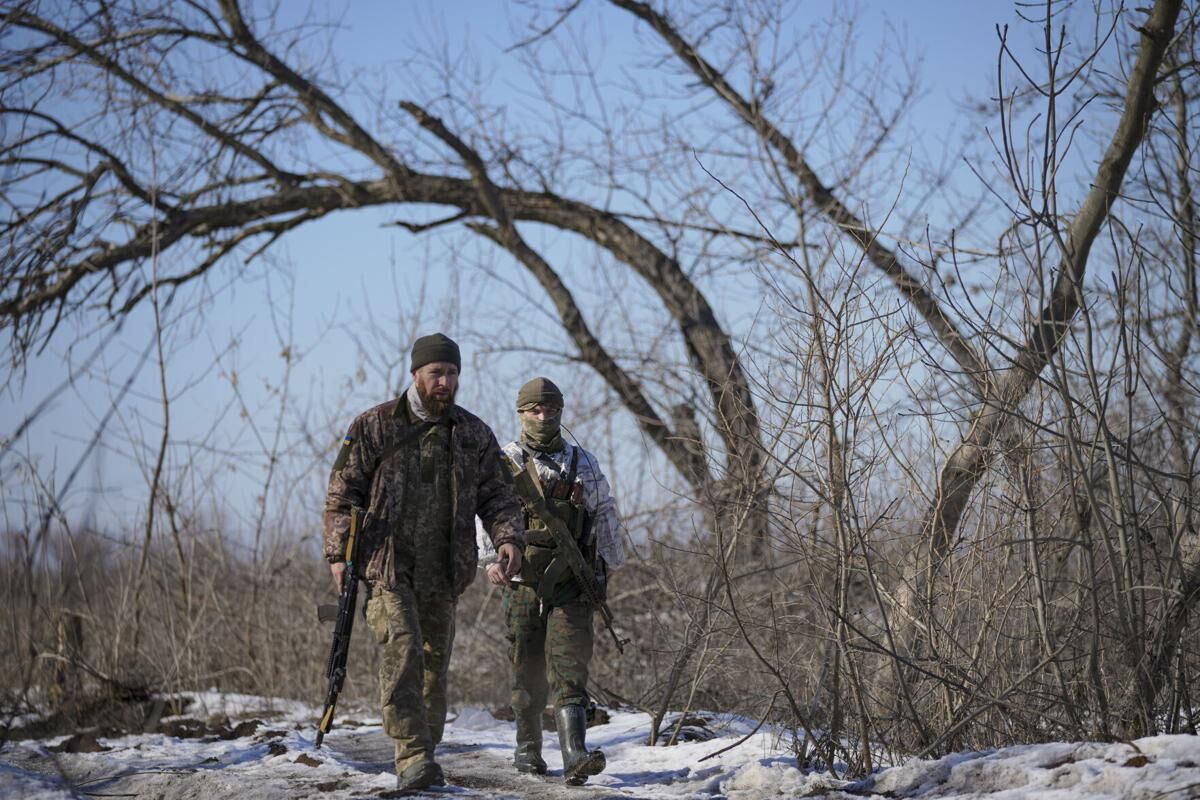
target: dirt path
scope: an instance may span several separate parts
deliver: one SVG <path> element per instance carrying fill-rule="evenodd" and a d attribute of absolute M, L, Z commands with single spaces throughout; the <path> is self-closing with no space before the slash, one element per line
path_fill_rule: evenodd
<path fill-rule="evenodd" d="M 511 747 L 450 741 L 438 747 L 437 759 L 444 769 L 448 782 L 463 791 L 429 794 L 430 797 L 485 798 L 527 798 L 531 800 L 600 800 L 604 798 L 636 800 L 637 793 L 597 786 L 568 786 L 563 783 L 560 770 L 552 770 L 549 776 L 539 777 L 518 774 L 511 765 Z M 392 772 L 392 741 L 377 729 L 367 733 L 348 732 L 334 739 L 327 739 L 327 746 L 344 758 L 354 762 L 365 770 Z"/>
<path fill-rule="evenodd" d="M 151 734 L 108 741 L 108 749 L 99 752 L 55 753 L 35 742 L 10 742 L 0 753 L 0 797 L 31 795 L 41 798 L 133 797 L 160 800 L 227 800 L 238 797 L 339 800 L 376 797 L 395 798 L 392 742 L 378 727 L 334 729 L 321 750 L 313 750 L 310 743 L 301 748 L 280 746 L 280 740 L 260 735 L 201 745 Z M 511 744 L 490 741 L 475 742 L 468 730 L 438 747 L 437 758 L 452 785 L 438 792 L 404 795 L 408 797 L 466 800 L 506 800 L 511 797 L 538 800 L 640 800 L 648 795 L 641 787 L 565 786 L 559 769 L 544 778 L 519 774 L 511 766 Z M 557 763 L 557 751 L 547 755 Z"/>

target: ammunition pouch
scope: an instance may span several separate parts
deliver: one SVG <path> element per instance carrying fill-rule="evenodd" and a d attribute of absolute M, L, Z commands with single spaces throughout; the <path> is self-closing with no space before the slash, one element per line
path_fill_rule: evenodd
<path fill-rule="evenodd" d="M 535 517 L 527 517 L 526 544 L 521 572 L 522 582 L 535 589 L 543 603 L 549 606 L 562 606 L 579 600 L 584 592 L 572 575 L 564 559 L 559 559 L 553 536 L 542 522 Z M 589 515 L 581 503 L 547 498 L 546 503 L 548 509 L 566 524 L 567 528 L 575 534 L 580 551 L 591 564 L 595 562 L 594 545 L 588 540 L 590 532 Z"/>
<path fill-rule="evenodd" d="M 553 546 L 546 546 L 539 544 L 531 544 L 527 542 L 524 553 L 520 574 L 523 582 L 532 587 L 537 587 L 554 557 L 555 553 Z"/>

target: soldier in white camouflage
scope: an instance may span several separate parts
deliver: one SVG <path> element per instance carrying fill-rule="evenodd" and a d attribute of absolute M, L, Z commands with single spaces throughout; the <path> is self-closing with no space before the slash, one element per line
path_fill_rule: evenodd
<path fill-rule="evenodd" d="M 515 577 L 506 574 L 501 561 L 487 567 L 488 581 L 506 587 L 504 602 L 511 663 L 511 702 L 517 729 L 513 766 L 522 773 L 546 774 L 547 766 L 541 755 L 543 713 L 551 686 L 566 782 L 577 786 L 604 769 L 606 762 L 601 750 L 588 751 L 585 744 L 588 670 L 593 650 L 593 617 L 595 610 L 585 599 L 576 578 L 556 562 L 555 542 L 545 523 L 525 509 L 526 537 L 523 566 Z M 532 465 L 543 488 L 548 511 L 557 515 L 575 535 L 580 552 L 593 564 L 602 601 L 608 577 L 626 561 L 616 508 L 608 483 L 594 455 L 562 438 L 563 394 L 551 380 L 540 377 L 527 382 L 519 391 L 516 405 L 521 428 L 520 438 L 503 447 L 512 469 L 527 469 Z"/>
<path fill-rule="evenodd" d="M 478 559 L 474 528 L 477 514 L 499 556 L 497 571 L 503 576 L 514 576 L 520 571 L 524 543 L 522 511 L 503 466 L 497 440 L 486 424 L 454 403 L 461 363 L 458 345 L 441 333 L 419 338 L 412 349 L 412 384 L 400 398 L 379 405 L 358 416 L 351 424 L 331 473 L 324 511 L 324 552 L 339 590 L 345 569 L 345 551 L 351 507 L 366 509 L 359 552 L 367 554 L 362 576 L 367 586 L 366 620 L 382 650 L 379 679 L 385 732 L 394 739 L 398 788 L 411 790 L 444 784 L 444 775 L 433 756 L 445 724 L 447 671 L 453 643 L 456 600 L 475 576 Z"/>

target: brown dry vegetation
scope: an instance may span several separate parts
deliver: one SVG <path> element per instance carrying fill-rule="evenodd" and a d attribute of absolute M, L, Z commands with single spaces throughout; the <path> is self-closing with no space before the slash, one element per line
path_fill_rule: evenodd
<path fill-rule="evenodd" d="M 451 211 L 436 222 L 400 224 L 425 237 L 451 228 L 495 248 L 466 266 L 482 277 L 517 269 L 545 294 L 562 364 L 603 381 L 584 439 L 621 424 L 647 443 L 659 488 L 624 505 L 633 556 L 611 587 L 617 626 L 635 641 L 623 657 L 599 629 L 592 687 L 597 699 L 650 712 L 654 739 L 672 741 L 668 711 L 726 710 L 781 726 L 801 763 L 866 773 L 882 758 L 1044 740 L 1129 738 L 1160 731 L 1197 731 L 1200 584 L 1198 299 L 1194 200 L 1200 86 L 1195 9 L 1172 0 L 1099 14 L 1048 3 L 1043 62 L 1018 63 L 1002 37 L 997 96 L 983 100 L 991 147 L 970 152 L 983 196 L 960 199 L 954 218 L 929 222 L 920 200 L 945 190 L 943 173 L 908 174 L 896 126 L 918 86 L 901 52 L 884 52 L 870 68 L 779 45 L 785 15 L 758 4 L 712 5 L 685 21 L 633 0 L 611 0 L 613 19 L 638 24 L 669 88 L 641 83 L 622 110 L 632 115 L 659 91 L 689 103 L 672 122 L 690 135 L 685 148 L 609 118 L 592 119 L 609 150 L 574 143 L 566 123 L 583 111 L 554 105 L 550 134 L 494 132 L 486 101 L 408 100 L 374 126 L 352 117 L 322 73 L 294 71 L 279 55 L 302 45 L 226 0 L 205 16 L 163 8 L 179 29 L 122 34 L 123 17 L 78 23 L 91 45 L 21 3 L 5 3 L 7 27 L 41 38 L 8 65 L 7 111 L 26 115 L 26 138 L 7 145 L 10 196 L 46 170 L 71 187 L 62 197 L 29 202 L 8 223 L 0 311 L 15 365 L 55 332 L 61 318 L 103 305 L 114 317 L 151 302 L 161 346 L 158 295 L 141 273 L 165 249 L 189 268 L 160 278 L 182 287 L 233 252 L 253 257 L 288 230 L 339 209 L 438 205 Z M 45 703 L 71 720 L 157 692 L 209 687 L 320 701 L 327 634 L 314 619 L 330 583 L 316 546 L 319 498 L 304 495 L 330 454 L 263 441 L 263 490 L 249 533 L 185 510 L 206 505 L 168 465 L 169 391 L 163 386 L 162 442 L 145 442 L 148 510 L 133 532 L 73 530 L 31 462 L 22 473 L 48 511 L 5 535 L 3 601 L 12 611 L 0 637 L 0 682 L 11 710 Z M 97 130 L 130 105 L 153 121 L 172 120 L 213 149 L 198 165 L 155 140 L 180 168 L 169 191 L 147 191 L 135 144 L 64 131 L 16 91 L 62 73 L 80 81 L 105 79 Z M 451 684 L 455 703 L 504 704 L 507 670 L 498 594 L 477 582 L 461 600 Z M 543 10 L 517 53 L 547 85 L 567 69 L 542 40 L 564 46 L 573 6 Z M 155 90 L 185 85 L 191 55 L 172 36 L 246 71 L 224 96 Z M 289 148 L 293 127 L 355 155 L 363 169 L 333 176 Z M 526 238 L 544 227 L 579 239 L 593 260 L 569 272 Z M 345 703 L 372 704 L 374 648 L 358 627 Z M 125 205 L 126 228 L 82 226 L 97 185 Z M 360 358 L 394 390 L 403 366 L 374 351 L 385 336 L 363 336 Z M 719 301 L 744 290 L 756 298 L 759 321 L 738 328 Z M 836 18 L 810 34 L 816 52 L 853 39 L 854 23 Z M 266 498 L 282 484 L 311 525 L 272 518 Z M 136 47 L 161 47 L 157 68 L 110 60 Z M 300 437 L 339 427 L 354 409 L 330 409 Z M 636 294 L 641 318 L 604 314 Z M 864 121 L 851 136 L 828 120 L 853 113 Z M 42 138 L 62 144 L 56 162 L 37 149 Z M 1097 35 L 1062 39 L 1067 22 Z M 295 405 L 282 378 L 279 409 Z M 587 280 L 599 299 L 567 288 Z M 625 488 L 651 482 L 621 475 Z"/>

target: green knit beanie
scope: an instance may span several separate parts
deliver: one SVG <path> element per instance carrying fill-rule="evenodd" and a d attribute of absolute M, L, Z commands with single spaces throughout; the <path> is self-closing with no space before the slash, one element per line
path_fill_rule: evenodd
<path fill-rule="evenodd" d="M 522 386 L 518 393 L 516 403 L 516 409 L 520 411 L 539 403 L 562 408 L 564 404 L 562 392 L 552 381 L 544 377 L 536 377 Z"/>
<path fill-rule="evenodd" d="M 438 362 L 445 362 L 452 363 L 461 370 L 461 359 L 459 347 L 453 340 L 439 332 L 418 338 L 412 347 L 410 372 L 415 372 L 422 367 L 428 364 Z"/>

